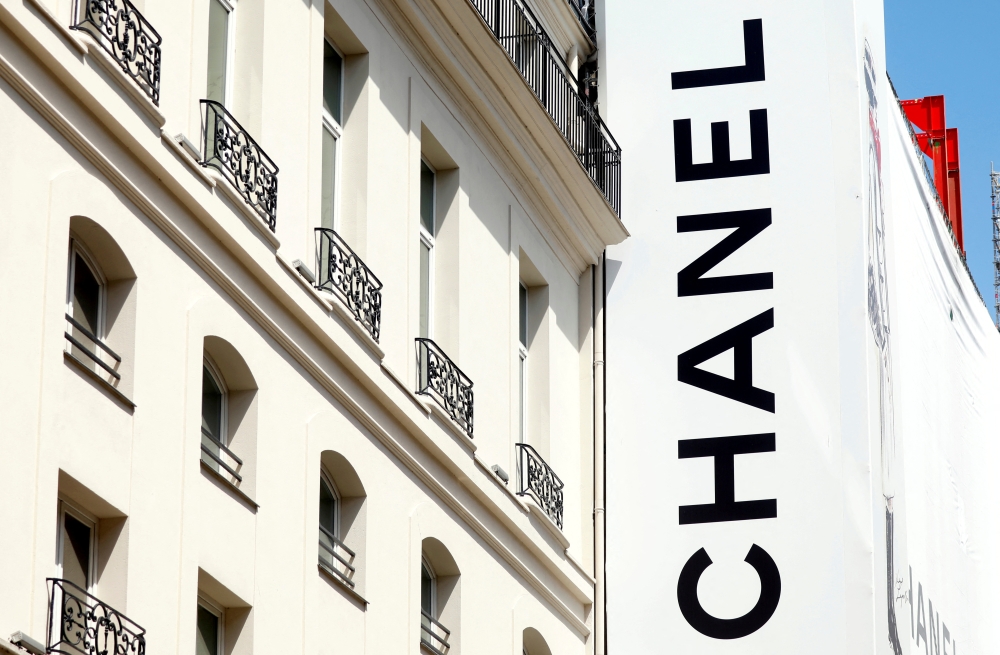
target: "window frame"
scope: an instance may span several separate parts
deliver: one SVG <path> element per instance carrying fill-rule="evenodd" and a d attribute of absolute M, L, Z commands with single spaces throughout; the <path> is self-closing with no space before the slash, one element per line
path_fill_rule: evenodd
<path fill-rule="evenodd" d="M 333 536 L 337 539 L 343 542 L 340 527 L 341 510 L 340 506 L 341 502 L 341 496 L 331 477 L 325 469 L 321 468 L 320 483 L 326 485 L 334 499 Z"/>
<path fill-rule="evenodd" d="M 197 605 L 203 608 L 215 616 L 218 622 L 217 637 L 217 655 L 224 655 L 225 639 L 225 608 L 216 603 L 203 594 L 199 592 Z M 196 621 L 196 633 L 197 631 L 197 619 Z"/>
<path fill-rule="evenodd" d="M 229 390 L 220 369 L 215 363 L 207 352 L 203 354 L 203 369 L 207 368 L 221 394 L 220 421 L 219 431 L 220 435 L 220 443 L 227 448 L 229 447 L 228 422 L 229 424 Z M 204 421 L 203 408 L 200 411 L 202 423 Z M 204 436 L 204 427 L 202 425 L 201 432 Z M 202 396 L 204 393 L 204 389 L 202 389 Z"/>
<path fill-rule="evenodd" d="M 65 516 L 68 514 L 90 528 L 90 539 L 87 568 L 88 585 L 85 591 L 89 594 L 97 596 L 97 589 L 96 570 L 99 520 L 95 517 L 70 501 L 60 496 L 58 501 L 57 546 L 57 564 L 59 571 L 59 578 L 64 580 L 64 551 L 66 547 L 64 533 Z"/>
<path fill-rule="evenodd" d="M 528 349 L 527 344 L 521 341 L 521 332 L 523 327 L 526 342 L 527 340 L 528 306 L 528 287 L 522 280 L 518 280 L 518 350 L 520 415 L 519 420 L 520 435 L 519 443 L 527 443 L 527 404 L 528 372 L 527 367 Z M 522 291 L 524 295 L 524 302 L 522 308 L 521 295 Z"/>
<path fill-rule="evenodd" d="M 220 4 L 227 14 L 226 26 L 225 65 L 223 72 L 224 80 L 223 97 L 222 104 L 228 110 L 232 110 L 233 88 L 233 75 L 235 51 L 235 36 L 236 36 L 234 15 L 237 7 L 238 0 L 207 0 L 211 3 L 216 2 Z M 206 98 L 207 96 L 207 78 L 206 80 Z M 211 32 L 208 37 L 211 39 Z"/>
<path fill-rule="evenodd" d="M 421 564 L 422 568 L 421 575 L 421 585 L 423 577 L 422 573 L 425 568 L 428 573 L 430 582 L 430 599 L 431 611 L 427 613 L 433 620 L 438 621 L 439 617 L 437 598 L 437 576 L 426 556 L 421 554 Z M 421 589 L 420 608 L 421 612 L 424 612 L 422 587 Z"/>
<path fill-rule="evenodd" d="M 422 213 L 422 196 L 418 205 L 418 216 L 419 244 L 427 247 L 428 251 L 427 310 L 427 334 L 422 336 L 426 338 L 433 338 L 434 331 L 435 245 L 437 226 L 437 170 L 425 157 L 421 156 L 420 162 L 432 173 L 433 182 L 431 188 L 431 199 L 430 208 L 433 233 L 427 230 L 423 223 Z M 419 186 L 422 194 L 422 185 Z"/>
<path fill-rule="evenodd" d="M 98 298 L 97 324 L 93 335 L 103 342 L 106 336 L 106 298 L 108 282 L 101 269 L 96 263 L 96 259 L 92 256 L 87 248 L 78 239 L 71 237 L 70 242 L 68 268 L 68 276 L 66 292 L 66 313 L 73 317 L 74 313 L 74 297 L 73 293 L 76 279 L 76 268 L 77 254 L 83 260 L 98 283 L 99 287 Z"/>
<path fill-rule="evenodd" d="M 341 190 L 342 149 L 340 143 L 344 131 L 343 126 L 327 109 L 322 101 L 321 102 L 321 114 L 322 130 L 329 133 L 333 137 L 334 145 L 333 206 L 331 221 L 332 229 L 339 232 L 340 220 L 339 202 Z M 328 45 L 337 53 L 341 60 L 340 67 L 340 87 L 338 95 L 339 107 L 339 113 L 343 118 L 344 108 L 344 82 L 346 57 L 330 38 L 324 35 L 324 45 Z M 321 194 L 327 182 L 321 160 Z M 322 214 L 322 195 L 321 197 L 321 207 L 320 226 L 324 218 Z M 321 91 L 321 100 L 323 95 Z"/>

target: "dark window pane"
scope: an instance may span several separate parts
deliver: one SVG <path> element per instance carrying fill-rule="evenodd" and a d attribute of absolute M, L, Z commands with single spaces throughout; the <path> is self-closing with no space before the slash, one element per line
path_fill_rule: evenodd
<path fill-rule="evenodd" d="M 331 114 L 338 124 L 342 124 L 341 105 L 343 59 L 328 42 L 324 41 L 323 95 L 324 109 Z"/>
<path fill-rule="evenodd" d="M 335 510 L 336 498 L 325 481 L 321 479 L 320 502 L 320 525 L 336 537 L 335 524 Z"/>
<path fill-rule="evenodd" d="M 433 618 L 436 618 L 433 606 L 433 590 L 434 580 L 432 576 L 425 565 L 421 566 L 421 610 Z"/>
<path fill-rule="evenodd" d="M 91 532 L 91 528 L 75 518 L 68 514 L 64 514 L 63 531 L 63 578 L 75 584 L 85 590 L 89 589 Z"/>
<path fill-rule="evenodd" d="M 203 434 L 225 445 L 224 435 L 222 433 L 222 415 L 223 395 L 214 377 L 205 365 L 203 371 L 202 418 L 202 430 Z"/>
<path fill-rule="evenodd" d="M 75 254 L 73 289 L 73 318 L 85 326 L 92 333 L 99 338 L 103 335 L 98 334 L 100 298 L 100 285 L 90 268 L 79 254 Z"/>
<path fill-rule="evenodd" d="M 219 618 L 199 604 L 198 609 L 197 622 L 196 655 L 218 655 L 219 631 Z"/>
<path fill-rule="evenodd" d="M 420 205 L 420 213 L 421 223 L 424 228 L 431 236 L 435 236 L 434 198 L 435 176 L 434 172 L 423 162 L 421 162 Z"/>

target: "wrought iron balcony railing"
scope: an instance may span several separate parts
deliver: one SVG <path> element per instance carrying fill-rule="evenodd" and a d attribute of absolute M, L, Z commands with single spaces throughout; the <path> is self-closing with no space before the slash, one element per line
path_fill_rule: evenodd
<path fill-rule="evenodd" d="M 64 655 L 145 655 L 145 630 L 118 611 L 85 591 L 70 581 L 50 578 L 48 582 L 49 590 L 49 603 L 47 621 L 47 654 L 60 653 Z"/>
<path fill-rule="evenodd" d="M 591 40 L 596 42 L 596 29 L 594 0 L 567 0 L 577 17 L 585 32 Z"/>
<path fill-rule="evenodd" d="M 218 473 L 221 469 L 233 477 L 231 481 L 236 487 L 243 481 L 239 471 L 244 463 L 240 458 L 203 428 L 202 430 L 201 457 L 205 464 Z"/>
<path fill-rule="evenodd" d="M 592 180 L 603 194 L 618 216 L 621 209 L 621 149 L 605 124 L 594 108 L 582 95 L 581 83 L 573 73 L 529 7 L 521 0 L 470 0 L 536 96 L 541 102 Z"/>
<path fill-rule="evenodd" d="M 449 630 L 422 610 L 421 612 L 421 645 L 425 647 L 437 655 L 446 655 L 450 647 L 448 640 L 451 634 Z"/>
<path fill-rule="evenodd" d="M 531 497 L 562 530 L 563 526 L 563 490 L 564 484 L 534 448 L 527 444 L 521 443 L 516 444 L 518 460 L 517 472 L 518 484 L 517 494 Z"/>
<path fill-rule="evenodd" d="M 129 0 L 81 0 L 79 23 L 70 27 L 90 34 L 118 64 L 124 73 L 131 77 L 156 106 L 159 102 L 161 53 L 162 38 Z"/>
<path fill-rule="evenodd" d="M 213 166 L 229 180 L 246 201 L 261 217 L 274 232 L 276 226 L 277 180 L 278 168 L 249 134 L 221 103 L 210 100 L 201 100 L 203 111 L 202 155 L 201 166 Z"/>
<path fill-rule="evenodd" d="M 316 246 L 317 288 L 330 292 L 337 296 L 365 328 L 377 343 L 379 339 L 382 298 L 381 294 L 382 284 L 366 265 L 334 230 L 325 228 L 316 228 Z"/>
<path fill-rule="evenodd" d="M 473 439 L 473 384 L 470 378 L 460 370 L 434 341 L 426 338 L 416 338 L 418 377 L 418 388 L 416 393 L 432 397 L 465 432 L 469 437 Z"/>
<path fill-rule="evenodd" d="M 355 585 L 353 579 L 356 569 L 353 564 L 356 554 L 335 536 L 320 525 L 319 544 L 319 561 L 322 566 L 336 575 L 352 589 Z"/>
<path fill-rule="evenodd" d="M 68 325 L 63 335 L 69 344 L 68 352 L 73 355 L 81 354 L 90 360 L 110 377 L 107 381 L 113 385 L 121 380 L 121 375 L 117 370 L 123 359 L 99 339 L 83 325 L 76 321 L 71 315 L 65 314 Z M 87 342 L 94 345 L 88 346 L 83 342 Z M 96 371 L 99 375 L 101 371 Z"/>

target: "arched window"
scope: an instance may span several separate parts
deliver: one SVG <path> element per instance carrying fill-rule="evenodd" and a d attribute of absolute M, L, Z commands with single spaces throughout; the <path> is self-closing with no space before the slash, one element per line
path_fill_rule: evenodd
<path fill-rule="evenodd" d="M 254 474 L 256 465 L 257 385 L 247 363 L 233 345 L 217 336 L 205 336 L 201 376 L 200 452 L 203 467 L 215 477 L 237 489 L 239 499 L 252 502 L 255 489 Z"/>
<path fill-rule="evenodd" d="M 537 629 L 530 627 L 523 629 L 522 638 L 522 651 L 523 655 L 551 655 L 551 651 L 548 646 L 545 640 Z"/>
<path fill-rule="evenodd" d="M 329 578 L 346 586 L 360 596 L 364 590 L 364 570 L 365 505 L 366 493 L 356 471 L 342 454 L 328 450 L 322 452 L 320 458 L 318 553 L 320 570 Z"/>
<path fill-rule="evenodd" d="M 65 359 L 102 383 L 115 399 L 133 407 L 130 398 L 133 378 L 136 307 L 136 274 L 124 253 L 110 234 L 97 222 L 82 216 L 71 216 L 69 228 L 65 317 Z"/>
<path fill-rule="evenodd" d="M 429 537 L 422 541 L 420 614 L 421 622 L 420 642 L 422 647 L 437 655 L 459 655 L 460 597 L 460 574 L 456 562 L 446 547 L 437 539 Z"/>

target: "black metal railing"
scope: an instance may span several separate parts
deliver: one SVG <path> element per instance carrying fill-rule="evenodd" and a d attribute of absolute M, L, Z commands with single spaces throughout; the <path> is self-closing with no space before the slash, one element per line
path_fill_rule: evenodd
<path fill-rule="evenodd" d="M 350 587 L 354 589 L 355 583 L 353 579 L 356 569 L 353 564 L 356 554 L 328 530 L 321 525 L 319 539 L 319 561 L 322 566 L 336 575 Z"/>
<path fill-rule="evenodd" d="M 586 34 L 591 40 L 596 42 L 596 28 L 594 0 L 567 0 L 577 17 Z"/>
<path fill-rule="evenodd" d="M 606 198 L 616 214 L 621 215 L 621 149 L 595 109 L 583 96 L 581 85 L 529 7 L 520 0 L 470 0 L 559 129 L 590 177 Z"/>
<path fill-rule="evenodd" d="M 49 603 L 47 621 L 47 653 L 61 653 L 65 655 L 145 655 L 145 630 L 118 611 L 98 599 L 68 580 L 51 578 L 47 580 L 49 588 Z"/>
<path fill-rule="evenodd" d="M 210 467 L 217 472 L 221 468 L 234 478 L 233 483 L 238 486 L 242 482 L 242 478 L 239 472 L 243 464 L 242 460 L 223 444 L 203 428 L 202 430 L 201 455 L 202 460 Z"/>
<path fill-rule="evenodd" d="M 422 610 L 421 613 L 421 635 L 420 639 L 421 645 L 438 655 L 446 655 L 451 646 L 448 642 L 451 632 L 444 626 Z"/>
<path fill-rule="evenodd" d="M 465 432 L 471 439 L 473 436 L 473 384 L 470 378 L 460 370 L 433 340 L 425 338 L 416 338 L 418 377 L 417 393 L 432 397 Z"/>
<path fill-rule="evenodd" d="M 65 317 L 70 326 L 64 333 L 64 337 L 72 347 L 69 352 L 73 354 L 79 352 L 89 359 L 102 369 L 116 381 L 120 381 L 121 376 L 117 369 L 123 359 L 99 339 L 83 325 L 77 321 L 70 315 L 66 313 Z M 94 344 L 94 348 L 89 348 L 76 337 L 80 336 Z M 115 363 L 109 364 L 101 354 L 102 351 Z"/>
<path fill-rule="evenodd" d="M 277 180 L 278 168 L 249 134 L 221 103 L 210 100 L 201 100 L 203 111 L 202 156 L 201 166 L 213 166 L 229 180 L 246 201 L 261 217 L 274 232 L 276 226 Z"/>
<path fill-rule="evenodd" d="M 318 277 L 316 287 L 335 294 L 353 314 L 358 322 L 362 324 L 377 343 L 379 339 L 382 297 L 381 296 L 382 283 L 378 279 L 335 230 L 324 228 L 316 228 L 316 264 Z"/>
<path fill-rule="evenodd" d="M 518 480 L 517 491 L 518 495 L 531 497 L 562 530 L 563 526 L 563 490 L 564 484 L 551 468 L 532 446 L 522 443 L 517 443 L 516 448 L 518 462 L 517 467 L 517 476 Z"/>
<path fill-rule="evenodd" d="M 129 0 L 81 0 L 81 16 L 78 23 L 70 27 L 90 34 L 119 65 L 125 74 L 132 78 L 145 94 L 158 106 L 159 100 L 161 53 L 162 38 Z"/>

